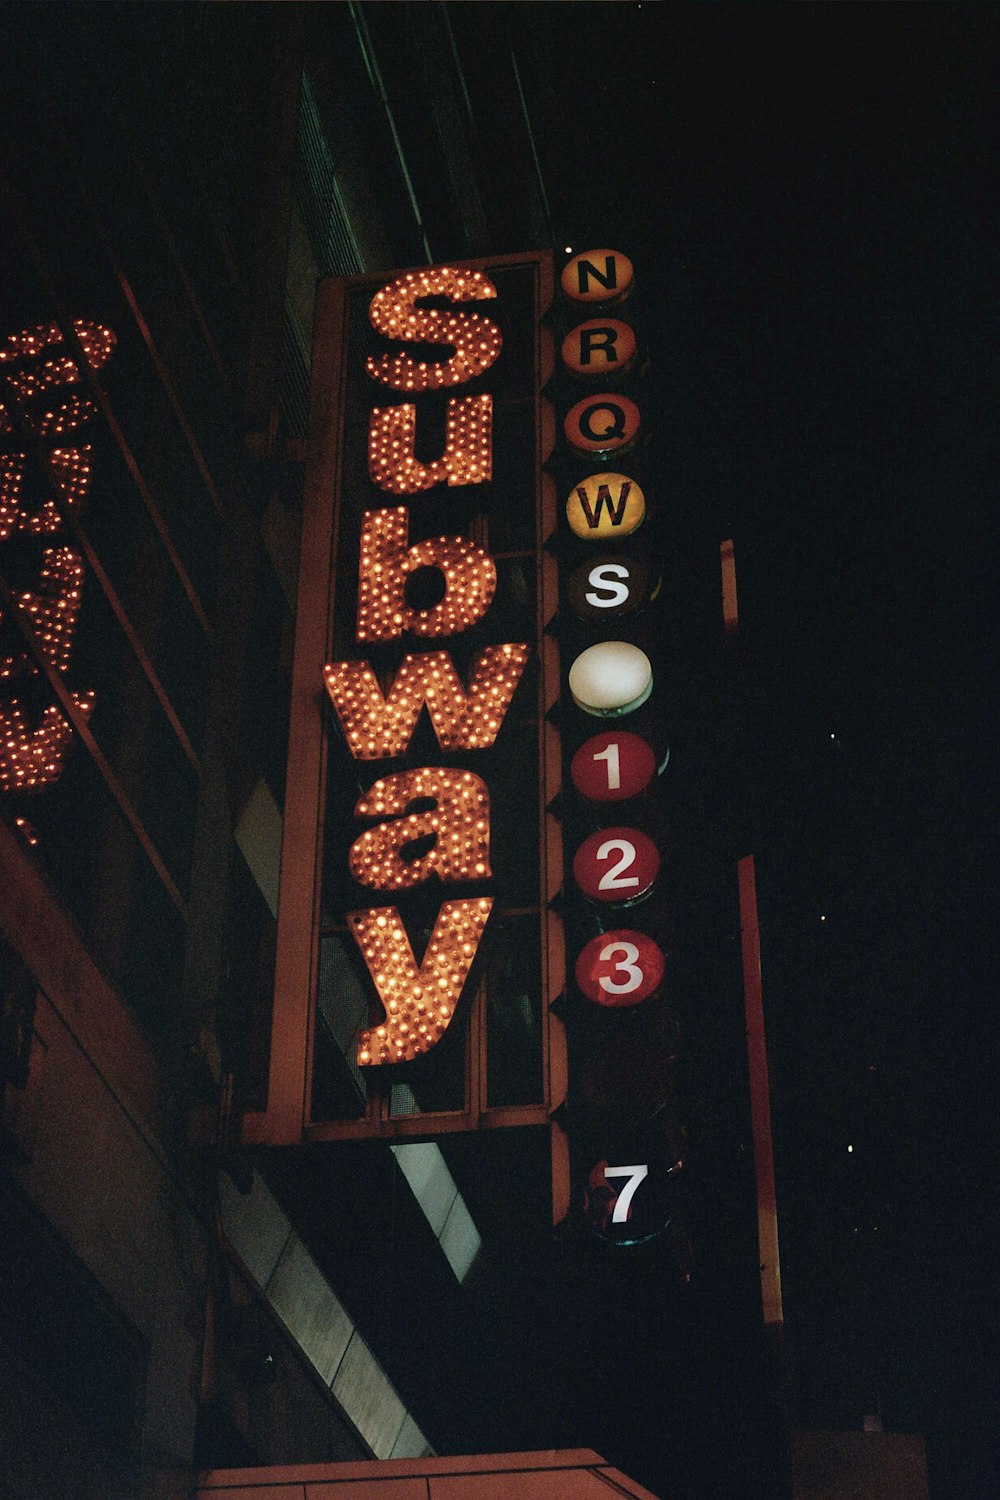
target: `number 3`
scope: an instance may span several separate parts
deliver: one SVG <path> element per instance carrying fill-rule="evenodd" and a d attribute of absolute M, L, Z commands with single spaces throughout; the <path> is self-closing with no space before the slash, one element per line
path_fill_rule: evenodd
<path fill-rule="evenodd" d="M 613 973 L 624 973 L 629 976 L 624 982 L 617 982 L 609 975 L 602 975 L 599 980 L 600 985 L 605 991 L 616 994 L 628 994 L 638 988 L 643 981 L 644 976 L 641 968 L 637 966 L 636 961 L 639 957 L 639 949 L 632 943 L 625 941 L 616 941 L 604 946 L 599 955 L 599 962 L 610 962 L 616 954 L 623 954 L 622 960 L 614 964 Z"/>
<path fill-rule="evenodd" d="M 596 859 L 600 862 L 611 857 L 615 852 L 619 852 L 622 857 L 614 867 L 606 871 L 599 884 L 598 890 L 615 890 L 638 886 L 640 882 L 638 876 L 620 878 L 625 870 L 629 869 L 635 862 L 636 852 L 634 844 L 624 839 L 610 839 L 601 844 L 596 853 Z"/>

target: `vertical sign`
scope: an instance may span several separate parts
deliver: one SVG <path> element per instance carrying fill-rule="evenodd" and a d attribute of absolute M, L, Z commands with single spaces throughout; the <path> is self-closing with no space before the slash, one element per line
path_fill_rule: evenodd
<path fill-rule="evenodd" d="M 0 393 L 17 405 L 21 424 L 17 428 L 5 408 L 0 414 L 0 552 L 6 565 L 19 550 L 18 565 L 25 570 L 32 587 L 19 590 L 0 583 L 0 641 L 17 640 L 17 631 L 3 627 L 6 613 L 31 634 L 14 649 L 0 644 L 0 794 L 37 794 L 59 779 L 74 727 L 86 726 L 97 701 L 93 690 L 61 691 L 71 663 L 85 575 L 83 556 L 66 542 L 67 514 L 81 508 L 89 490 L 92 446 L 75 435 L 96 413 L 95 401 L 77 389 L 86 378 L 78 363 L 81 354 L 93 373 L 102 368 L 116 348 L 115 334 L 105 325 L 74 319 L 70 340 L 56 323 L 25 329 L 0 341 Z M 31 476 L 33 467 L 40 468 L 45 479 L 41 499 Z M 35 838 L 25 817 L 14 819 L 30 843 Z M 18 451 L 26 436 L 32 451 Z"/>
<path fill-rule="evenodd" d="M 545 628 L 557 608 L 557 579 L 544 545 L 555 524 L 554 504 L 540 482 L 545 449 L 542 316 L 550 299 L 551 266 L 544 256 L 523 256 L 322 283 L 318 297 L 281 880 L 276 985 L 267 1109 L 244 1118 L 247 1141 L 283 1142 L 356 1136 L 400 1137 L 446 1130 L 547 1123 L 564 1092 L 563 1033 L 549 1006 L 563 986 L 562 927 L 549 905 L 561 882 L 561 846 L 549 807 L 559 788 L 561 749 L 547 713 L 558 690 L 558 661 Z"/>
<path fill-rule="evenodd" d="M 643 473 L 644 429 L 637 335 L 630 319 L 633 268 L 627 256 L 612 249 L 575 255 L 562 272 L 563 314 L 569 326 L 562 339 L 564 542 L 561 551 L 566 627 L 565 721 L 571 790 L 566 801 L 566 831 L 572 858 L 571 904 L 566 907 L 574 1003 L 569 1030 L 571 1073 L 567 1126 L 572 1168 L 571 1206 L 593 1234 L 614 1245 L 637 1245 L 662 1232 L 675 1218 L 682 1134 L 674 1114 L 672 1069 L 678 1043 L 667 984 L 671 928 L 662 898 L 661 872 L 669 856 L 669 838 L 654 789 L 665 761 L 658 710 L 648 606 L 658 587 L 650 560 L 650 499 L 656 484 Z M 683 1235 L 674 1233 L 683 1262 Z"/>

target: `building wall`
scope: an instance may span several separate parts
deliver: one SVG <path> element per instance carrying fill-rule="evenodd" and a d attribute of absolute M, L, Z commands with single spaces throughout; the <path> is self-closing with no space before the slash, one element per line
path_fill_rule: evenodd
<path fill-rule="evenodd" d="M 56 392 L 94 403 L 65 441 L 93 446 L 91 483 L 81 504 L 67 507 L 51 457 L 59 435 L 35 429 L 45 399 L 3 389 L 12 417 L 0 457 L 25 453 L 28 512 L 55 503 L 58 540 L 82 557 L 84 592 L 65 674 L 18 628 L 17 596 L 38 591 L 43 542 L 29 530 L 0 538 L 0 658 L 11 654 L 35 715 L 70 692 L 96 691 L 94 711 L 77 725 L 59 775 L 38 791 L 0 792 L 0 1042 L 4 1087 L 0 1272 L 16 1294 L 3 1301 L 0 1334 L 8 1354 L 0 1476 L 2 1498 L 180 1495 L 196 1466 L 215 1469 L 579 1444 L 647 1440 L 650 1470 L 677 1464 L 677 1438 L 690 1439 L 694 1467 L 739 1406 L 743 1472 L 753 1467 L 754 1417 L 739 1404 L 744 1385 L 756 1385 L 752 1295 L 738 1294 L 750 1358 L 718 1401 L 716 1372 L 735 1363 L 728 1265 L 716 1309 L 672 1302 L 651 1251 L 609 1273 L 583 1235 L 552 1241 L 548 1138 L 508 1129 L 391 1149 L 381 1141 L 249 1159 L 236 1149 L 240 1111 L 261 1108 L 267 1061 L 314 279 L 538 247 L 552 235 L 511 46 L 522 23 L 505 7 L 408 6 L 405 27 L 386 5 L 137 6 L 24 3 L 5 12 L 8 85 L 0 96 L 0 221 L 6 258 L 0 285 L 0 336 L 87 319 L 113 331 L 116 346 L 99 369 Z M 622 1380 L 613 1339 L 594 1352 L 594 1285 L 629 1332 L 630 1367 Z M 704 1139 L 722 1139 L 718 1223 L 733 1220 L 731 1137 L 705 1127 Z M 476 79 L 460 77 L 450 18 L 475 36 Z M 701 1392 L 711 1390 L 715 1427 L 701 1423 Z M 32 366 L 0 363 L 0 378 Z"/>
<path fill-rule="evenodd" d="M 58 389 L 94 405 L 60 437 L 44 430 L 41 399 L 6 388 L 11 417 L 0 450 L 27 456 L 19 503 L 26 518 L 54 499 L 60 520 L 50 539 L 83 559 L 83 596 L 64 680 L 67 692 L 97 691 L 96 706 L 44 787 L 0 793 L 0 975 L 4 992 L 0 1274 L 13 1292 L 0 1323 L 6 1358 L 0 1396 L 0 1494 L 9 1497 L 184 1493 L 194 1462 L 272 1462 L 428 1452 L 427 1441 L 353 1323 L 337 1360 L 317 1359 L 308 1328 L 336 1295 L 320 1272 L 288 1274 L 291 1229 L 286 1220 L 284 1280 L 254 1265 L 253 1248 L 277 1206 L 263 1180 L 229 1155 L 227 1122 L 266 1077 L 267 1034 L 297 556 L 297 470 L 278 458 L 303 430 L 312 286 L 316 274 L 362 269 L 361 256 L 389 255 L 390 237 L 370 203 L 356 233 L 343 211 L 324 125 L 303 70 L 300 7 L 155 7 L 12 6 L 8 36 L 11 78 L 2 107 L 5 275 L 0 293 L 0 337 L 84 318 L 112 330 L 116 347 L 103 367 Z M 17 521 L 0 542 L 0 655 L 25 651 L 12 605 L 38 585 L 43 542 Z M 56 691 L 30 652 L 0 692 L 3 709 L 19 691 L 33 725 Z M 91 483 L 75 508 L 60 491 L 52 453 L 59 442 L 91 446 Z M 41 368 L 30 359 L 4 365 L 4 375 Z"/>
<path fill-rule="evenodd" d="M 923 1437 L 918 1434 L 844 1431 L 838 1432 L 798 1431 L 793 1434 L 794 1500 L 838 1500 L 847 1495 L 862 1500 L 925 1500 L 929 1492 Z"/>

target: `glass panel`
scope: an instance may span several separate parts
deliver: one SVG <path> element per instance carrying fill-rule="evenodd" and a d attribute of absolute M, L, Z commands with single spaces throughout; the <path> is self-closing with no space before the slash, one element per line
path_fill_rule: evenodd
<path fill-rule="evenodd" d="M 258 563 L 249 629 L 244 652 L 245 669 L 242 687 L 242 707 L 238 748 L 241 764 L 249 770 L 259 771 L 265 778 L 279 806 L 283 806 L 289 720 L 290 677 L 286 658 L 290 655 L 293 626 L 285 598 L 269 559 L 262 552 Z"/>
<path fill-rule="evenodd" d="M 243 1091 L 238 1103 L 248 1109 L 265 1107 L 267 1098 L 270 1029 L 273 1002 L 276 923 L 267 904 L 239 849 L 234 844 L 230 851 L 229 886 L 225 925 L 225 996 L 217 1025 L 224 1070 L 233 1072 Z"/>
<path fill-rule="evenodd" d="M 541 1037 L 542 1002 L 541 991 L 541 953 L 539 916 L 504 917 L 501 913 L 493 939 L 496 950 L 487 977 L 487 1036 L 488 1106 L 493 1107 L 540 1103 L 543 1093 Z"/>
<path fill-rule="evenodd" d="M 352 1119 L 364 1115 L 366 1092 L 364 1076 L 355 1061 L 357 1033 L 369 1024 L 369 1003 L 362 976 L 350 951 L 355 946 L 349 935 L 331 934 L 322 937 L 320 949 L 314 1055 L 312 1113 L 314 1119 Z"/>
<path fill-rule="evenodd" d="M 15 1187 L 5 1184 L 0 1190 L 3 1233 L 0 1237 L 0 1273 L 5 1291 L 0 1303 L 0 1337 L 22 1370 L 30 1371 L 32 1381 L 38 1380 L 57 1411 L 64 1403 L 131 1471 L 139 1455 L 142 1430 L 143 1401 L 148 1361 L 148 1345 L 91 1274 Z"/>
<path fill-rule="evenodd" d="M 176 1046 L 189 1045 L 192 1013 L 183 999 L 181 987 L 186 927 L 183 919 L 148 860 L 144 856 L 136 861 L 134 879 L 130 896 L 121 982 L 141 1025 L 153 1039 L 172 1040 Z M 92 937 L 95 947 L 99 946 L 100 934 L 96 931 Z"/>
<path fill-rule="evenodd" d="M 17 158 L 15 190 L 26 204 L 34 203 L 33 177 L 38 173 L 46 182 L 46 236 L 36 247 L 42 277 L 58 289 L 70 316 L 95 320 L 113 329 L 118 344 L 99 375 L 129 445 L 205 608 L 213 599 L 220 522 L 138 328 L 93 215 L 93 203 L 81 190 L 81 179 L 69 167 L 62 147 L 56 139 L 40 138 Z M 93 538 L 118 586 L 160 546 L 123 460 L 113 466 L 106 452 L 95 453 L 91 490 L 86 509 L 99 533 Z M 132 202 L 129 211 L 119 213 L 118 225 L 133 224 L 148 258 L 153 252 L 157 273 L 170 281 L 175 273 L 165 255 L 160 232 L 142 203 Z M 202 334 L 188 322 L 185 333 L 169 331 L 161 353 L 169 365 L 198 368 L 205 360 Z M 179 285 L 162 319 L 165 330 L 183 329 L 186 303 Z M 207 413 L 215 412 L 220 396 L 207 397 L 210 381 L 207 371 L 188 405 L 208 400 Z M 109 433 L 100 440 L 96 420 L 79 430 L 81 441 L 115 444 Z M 120 150 L 107 157 L 114 172 L 130 159 Z M 41 319 L 58 322 L 55 308 L 45 302 Z M 97 120 L 101 113 L 90 111 L 87 118 Z"/>
<path fill-rule="evenodd" d="M 197 777 L 97 582 L 87 573 L 69 684 L 94 690 L 97 695 L 89 726 L 174 879 L 185 893 L 190 873 L 197 797 Z"/>
<path fill-rule="evenodd" d="M 392 1114 L 417 1114 L 432 1111 L 459 1111 L 465 1107 L 465 1021 L 472 996 L 464 996 L 454 1021 L 440 1042 L 424 1057 L 395 1070 L 358 1068 L 356 1057 L 359 1032 L 377 1023 L 378 1003 L 358 949 L 351 934 L 326 933 L 321 942 L 313 1085 L 313 1119 L 354 1119 L 364 1114 L 365 1100 L 372 1088 L 390 1088 Z M 428 931 L 413 930 L 407 923 L 415 953 L 422 957 Z"/>
<path fill-rule="evenodd" d="M 33 853 L 57 893 L 79 925 L 96 960 L 111 981 L 122 989 L 149 1035 L 162 1035 L 181 1017 L 180 994 L 185 929 L 183 922 L 86 750 L 75 737 L 70 741 L 61 777 L 38 795 L 8 795 L 0 800 L 0 810 L 10 823 L 16 822 L 33 842 Z"/>
<path fill-rule="evenodd" d="M 405 1082 L 393 1083 L 390 1098 L 390 1113 L 394 1116 L 409 1116 L 438 1112 L 455 1112 L 465 1110 L 466 1047 L 469 1034 L 469 1018 L 474 996 L 465 994 L 450 1025 L 442 1038 L 427 1055 L 405 1065 Z"/>
<path fill-rule="evenodd" d="M 215 598 L 222 524 L 148 352 L 124 308 L 114 317 L 118 343 L 103 377 L 117 420 L 143 480 L 204 610 L 209 612 Z M 116 450 L 114 466 L 106 459 L 94 477 L 112 502 L 89 507 L 106 523 L 119 516 L 123 503 L 136 511 L 129 533 L 110 554 L 119 556 L 122 565 L 113 571 L 120 588 L 134 561 L 143 562 L 163 547 L 130 472 Z M 95 544 L 104 549 L 111 540 L 106 526 Z"/>

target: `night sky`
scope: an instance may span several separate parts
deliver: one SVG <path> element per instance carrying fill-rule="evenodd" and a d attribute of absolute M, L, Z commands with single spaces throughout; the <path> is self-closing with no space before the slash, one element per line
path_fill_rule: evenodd
<path fill-rule="evenodd" d="M 934 1496 L 1000 1494 L 995 1446 L 996 1322 L 995 860 L 996 534 L 988 477 L 996 459 L 996 189 L 991 121 L 1000 27 L 994 6 L 598 6 L 532 6 L 531 103 L 556 233 L 575 248 L 610 243 L 633 252 L 651 364 L 644 400 L 656 429 L 657 467 L 681 532 L 735 536 L 747 694 L 743 710 L 753 802 L 775 1126 L 785 1301 L 799 1426 L 852 1426 L 878 1412 L 886 1428 L 927 1433 Z"/>

